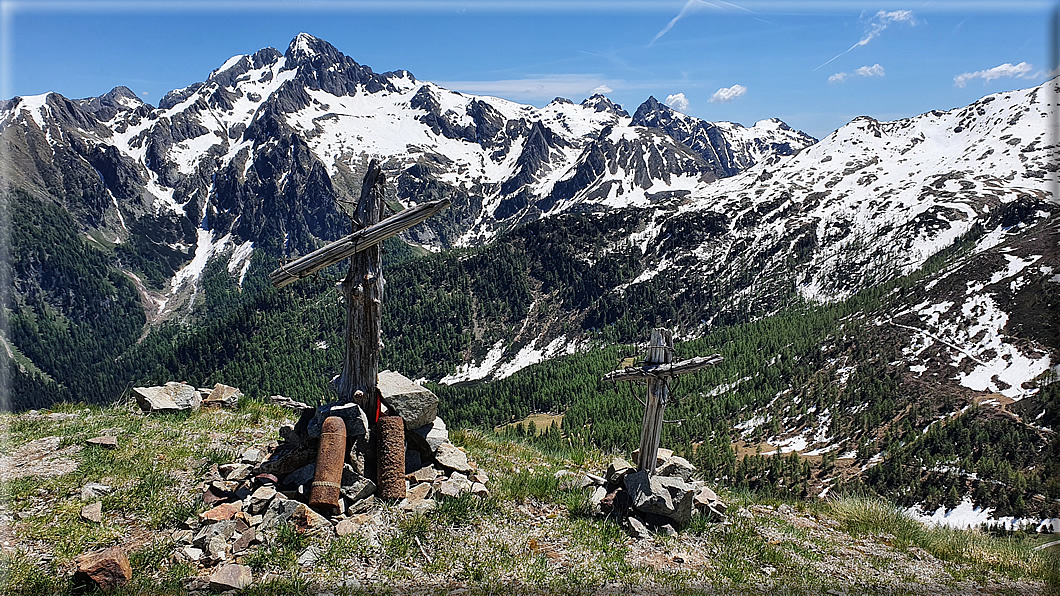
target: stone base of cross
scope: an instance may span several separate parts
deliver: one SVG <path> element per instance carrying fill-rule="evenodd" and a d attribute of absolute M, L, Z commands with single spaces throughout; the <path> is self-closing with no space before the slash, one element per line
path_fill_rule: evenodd
<path fill-rule="evenodd" d="M 719 353 L 708 357 L 698 357 L 675 363 L 673 361 L 673 342 L 671 330 L 656 327 L 651 333 L 651 337 L 642 366 L 624 368 L 613 371 L 604 376 L 604 381 L 647 381 L 647 399 L 637 462 L 638 470 L 646 470 L 650 476 L 655 471 L 663 424 L 665 408 L 669 398 L 669 379 L 715 365 L 723 360 Z"/>

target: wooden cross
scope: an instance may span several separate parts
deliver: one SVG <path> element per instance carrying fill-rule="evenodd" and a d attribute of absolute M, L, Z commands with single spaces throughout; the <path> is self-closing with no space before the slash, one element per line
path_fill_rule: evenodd
<path fill-rule="evenodd" d="M 622 368 L 609 373 L 602 378 L 606 381 L 638 381 L 647 380 L 648 399 L 645 410 L 637 464 L 639 470 L 646 470 L 650 476 L 654 473 L 664 420 L 663 416 L 669 396 L 669 379 L 717 364 L 723 360 L 719 353 L 708 357 L 696 357 L 676 363 L 672 363 L 673 343 L 671 330 L 656 328 L 651 331 L 651 337 L 643 365 L 639 367 Z"/>
<path fill-rule="evenodd" d="M 345 333 L 345 354 L 343 368 L 337 384 L 338 399 L 342 403 L 355 402 L 364 409 L 373 424 L 378 418 L 380 407 L 377 399 L 376 388 L 381 340 L 381 305 L 384 285 L 380 245 L 384 240 L 420 223 L 449 206 L 451 202 L 447 199 L 420 204 L 380 221 L 385 193 L 385 179 L 377 160 L 373 159 L 364 178 L 353 224 L 354 230 L 350 235 L 276 269 L 269 276 L 270 282 L 277 288 L 285 286 L 351 256 L 347 274 L 339 287 L 347 305 L 347 325 Z"/>

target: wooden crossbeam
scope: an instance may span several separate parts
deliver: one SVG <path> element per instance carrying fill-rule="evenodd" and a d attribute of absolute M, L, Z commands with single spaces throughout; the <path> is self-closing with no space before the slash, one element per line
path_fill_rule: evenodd
<path fill-rule="evenodd" d="M 602 379 L 606 381 L 640 381 L 652 379 L 661 379 L 683 375 L 720 363 L 723 359 L 719 353 L 706 357 L 696 357 L 676 363 L 654 364 L 648 364 L 638 367 L 630 367 L 616 370 L 606 374 Z"/>
<path fill-rule="evenodd" d="M 366 227 L 276 269 L 269 274 L 269 281 L 277 288 L 286 286 L 365 249 L 378 244 L 386 239 L 420 223 L 449 206 L 451 201 L 446 199 L 421 204 L 398 213 L 376 224 Z"/>

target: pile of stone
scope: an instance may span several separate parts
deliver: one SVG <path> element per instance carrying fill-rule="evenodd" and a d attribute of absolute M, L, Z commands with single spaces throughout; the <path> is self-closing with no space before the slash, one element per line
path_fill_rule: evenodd
<path fill-rule="evenodd" d="M 214 590 L 239 589 L 252 580 L 240 562 L 256 545 L 273 541 L 279 528 L 285 524 L 302 533 L 345 536 L 378 519 L 380 500 L 375 480 L 376 445 L 365 412 L 356 404 L 330 404 L 315 408 L 279 395 L 269 400 L 299 413 L 298 423 L 280 428 L 281 441 L 245 450 L 238 461 L 211 466 L 202 481 L 203 501 L 212 508 L 185 521 L 184 528 L 174 533 L 177 559 L 214 570 L 208 581 Z M 439 500 L 469 494 L 488 497 L 487 478 L 461 449 L 451 443 L 444 422 L 437 415 L 437 396 L 397 373 L 380 372 L 378 385 L 386 413 L 402 417 L 405 425 L 405 498 L 390 501 L 399 509 L 411 513 L 424 513 L 434 508 Z M 309 506 L 323 421 L 332 415 L 340 417 L 346 426 L 347 452 L 341 478 L 341 496 L 338 509 L 316 510 Z"/>
<path fill-rule="evenodd" d="M 170 413 L 184 411 L 196 411 L 203 407 L 214 407 L 235 408 L 243 394 L 239 389 L 218 383 L 212 388 L 195 388 L 185 383 L 177 382 L 169 382 L 162 386 L 146 387 L 133 387 L 133 393 L 141 410 L 146 413 Z"/>
<path fill-rule="evenodd" d="M 725 521 L 726 506 L 704 481 L 692 478 L 696 468 L 685 459 L 666 449 L 658 449 L 656 473 L 650 475 L 645 471 L 638 471 L 636 466 L 617 456 L 602 476 L 590 474 L 579 476 L 567 472 L 560 485 L 592 491 L 591 502 L 597 513 L 618 520 L 630 535 L 638 539 L 647 538 L 656 532 L 672 535 L 688 527 L 695 511 L 717 522 Z M 638 459 L 636 450 L 632 459 Z"/>

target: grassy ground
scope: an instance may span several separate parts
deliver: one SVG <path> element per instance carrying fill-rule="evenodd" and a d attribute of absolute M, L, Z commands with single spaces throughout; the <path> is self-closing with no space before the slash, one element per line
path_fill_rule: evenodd
<path fill-rule="evenodd" d="M 487 434 L 465 430 L 451 436 L 490 477 L 491 497 L 484 499 L 468 496 L 449 501 L 425 515 L 413 515 L 385 505 L 355 533 L 344 537 L 304 535 L 286 527 L 240 560 L 254 570 L 255 583 L 245 594 L 301 594 L 469 590 L 473 593 L 733 593 L 925 593 L 1060 593 L 1060 564 L 1054 552 L 1030 550 L 1040 539 L 1024 535 L 997 537 L 977 532 L 924 527 L 883 501 L 862 498 L 786 502 L 719 490 L 731 513 L 725 525 L 699 518 L 680 536 L 634 541 L 613 521 L 591 517 L 585 493 L 562 489 L 554 474 L 561 469 L 599 471 L 606 467 L 607 454 L 583 450 L 570 454 L 549 454 Z M 288 417 L 286 411 L 245 399 L 235 411 L 203 411 L 188 415 L 142 416 L 129 404 L 107 408 L 69 405 L 35 415 L 1 416 L 8 430 L 0 444 L 6 465 L 1 513 L 5 528 L 0 536 L 0 587 L 4 594 L 70 593 L 74 556 L 92 549 L 121 543 L 129 552 L 135 578 L 120 593 L 183 593 L 205 587 L 206 570 L 174 561 L 172 536 L 185 518 L 202 510 L 197 482 L 211 464 L 235 461 L 244 448 L 268 446 Z M 113 492 L 103 497 L 104 522 L 98 525 L 80 519 L 81 487 L 91 481 L 113 486 Z M 68 470 L 54 460 L 26 454 L 32 445 L 42 445 L 76 463 L 76 469 L 48 477 L 49 470 Z M 116 434 L 120 447 L 110 451 L 83 442 L 99 434 Z"/>

